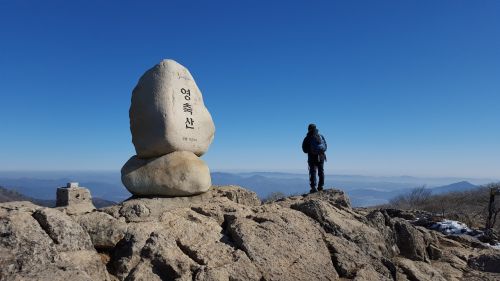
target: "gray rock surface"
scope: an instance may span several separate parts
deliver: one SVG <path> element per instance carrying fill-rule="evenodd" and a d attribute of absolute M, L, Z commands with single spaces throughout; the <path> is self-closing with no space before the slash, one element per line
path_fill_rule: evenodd
<path fill-rule="evenodd" d="M 38 207 L 20 201 L 17 206 L 13 203 L 0 204 L 0 280 L 110 280 L 106 267 L 93 247 L 89 236 L 78 224 L 65 214 L 54 209 Z"/>
<path fill-rule="evenodd" d="M 46 208 L 35 211 L 31 216 L 37 221 L 39 225 L 49 236 L 53 241 L 57 249 L 61 251 L 93 250 L 94 249 L 88 233 L 76 222 L 68 216 L 63 215 L 62 213 L 54 209 Z"/>
<path fill-rule="evenodd" d="M 183 151 L 177 151 L 157 158 L 143 159 L 134 156 L 128 160 L 121 170 L 123 185 L 133 194 L 137 196 L 186 196 L 198 194 L 205 192 L 210 188 L 211 184 L 210 172 L 206 163 L 191 152 Z"/>
<path fill-rule="evenodd" d="M 138 157 L 143 158 L 157 157 L 176 151 L 190 151 L 200 156 L 206 152 L 214 137 L 215 128 L 210 114 L 204 104 L 202 94 L 189 71 L 184 67 L 175 61 L 166 59 L 144 73 L 132 93 L 131 105 L 129 113 L 132 138 Z"/>
<path fill-rule="evenodd" d="M 312 222 L 302 213 L 275 205 L 267 205 L 253 209 L 253 214 L 243 216 L 233 215 L 227 216 L 227 232 L 236 247 L 243 250 L 263 274 L 263 280 L 335 280 L 339 277 L 332 263 L 328 249 L 322 238 L 322 232 L 318 226 Z"/>
<path fill-rule="evenodd" d="M 399 247 L 401 255 L 407 258 L 418 261 L 428 261 L 429 259 L 426 248 L 427 246 L 424 239 L 422 234 L 413 226 L 410 223 L 403 219 L 395 218 L 394 227 L 394 231 L 396 239 L 397 246 Z"/>
<path fill-rule="evenodd" d="M 492 252 L 487 252 L 470 258 L 468 261 L 469 266 L 475 269 L 482 271 L 498 273 L 500 273 L 500 252 L 498 251 L 490 251 Z"/>
<path fill-rule="evenodd" d="M 102 212 L 92 212 L 86 214 L 71 216 L 75 221 L 79 223 L 82 228 L 89 234 L 93 245 L 96 249 L 112 249 L 124 236 L 128 227 L 125 222 L 117 219 L 106 213 Z"/>
<path fill-rule="evenodd" d="M 414 225 L 402 218 L 393 217 L 385 210 L 352 209 L 345 194 L 337 190 L 327 190 L 311 195 L 295 196 L 262 205 L 255 193 L 235 186 L 212 187 L 207 193 L 188 197 L 160 198 L 137 198 L 88 213 L 69 216 L 54 209 L 43 208 L 26 202 L 0 203 L 0 280 L 221 280 L 267 280 L 412 280 L 500 280 L 498 270 L 499 250 L 475 246 L 466 239 L 451 237 Z"/>

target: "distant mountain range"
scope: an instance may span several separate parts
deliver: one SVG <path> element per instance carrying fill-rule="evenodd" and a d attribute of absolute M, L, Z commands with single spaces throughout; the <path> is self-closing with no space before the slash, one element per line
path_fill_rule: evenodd
<path fill-rule="evenodd" d="M 471 189 L 479 185 L 496 181 L 491 179 L 439 178 L 423 178 L 406 176 L 394 177 L 382 177 L 351 175 L 325 175 L 326 187 L 333 187 L 343 189 L 350 196 L 353 206 L 367 206 L 387 203 L 391 198 L 408 192 L 413 188 L 424 185 L 432 189 L 434 194 Z M 114 202 L 120 202 L 132 196 L 122 185 L 119 172 L 115 171 L 105 172 L 6 172 L 0 172 L 0 185 L 36 200 L 55 200 L 56 188 L 64 185 L 68 182 L 74 181 L 79 182 L 81 186 L 89 188 L 93 197 Z M 264 198 L 273 192 L 281 192 L 287 195 L 304 193 L 309 191 L 308 174 L 264 172 L 228 173 L 215 171 L 212 175 L 212 184 L 217 185 L 238 185 L 256 192 L 260 198 Z"/>
<path fill-rule="evenodd" d="M 387 203 L 390 199 L 396 196 L 407 193 L 413 188 L 424 185 L 429 186 L 431 184 L 442 183 L 443 179 L 422 179 L 411 177 L 373 177 L 340 175 L 327 175 L 325 178 L 326 183 L 333 183 L 334 187 L 342 189 L 349 195 L 353 206 L 369 206 Z M 253 190 L 263 199 L 273 192 L 281 192 L 288 195 L 293 194 L 301 194 L 309 191 L 308 175 L 304 174 L 270 173 L 262 172 L 264 173 L 242 173 L 238 174 L 222 173 L 212 173 L 212 183 L 219 185 L 235 184 Z M 454 191 L 461 191 L 478 187 L 467 181 L 459 181 L 455 183 L 444 185 L 434 185 L 431 188 L 434 194 L 439 194 Z M 448 180 L 458 180 L 455 177 Z"/>

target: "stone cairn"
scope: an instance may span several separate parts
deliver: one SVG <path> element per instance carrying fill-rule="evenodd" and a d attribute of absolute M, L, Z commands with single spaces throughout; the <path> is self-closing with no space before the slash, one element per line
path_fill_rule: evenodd
<path fill-rule="evenodd" d="M 201 93 L 189 71 L 184 67 L 175 61 L 167 59 L 162 61 L 144 73 L 133 91 L 129 113 L 132 139 L 137 155 L 130 158 L 121 169 L 122 181 L 126 188 L 133 194 L 140 197 L 163 196 L 187 196 L 207 192 L 211 185 L 210 171 L 204 161 L 199 158 L 206 152 L 214 137 L 215 129 L 212 118 L 204 104 Z"/>

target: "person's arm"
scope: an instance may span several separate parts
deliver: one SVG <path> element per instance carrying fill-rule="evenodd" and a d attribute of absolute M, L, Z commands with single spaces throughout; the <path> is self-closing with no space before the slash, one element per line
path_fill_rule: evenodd
<path fill-rule="evenodd" d="M 321 136 L 324 142 L 325 146 L 325 153 L 327 150 L 327 143 L 324 137 L 322 136 Z"/>

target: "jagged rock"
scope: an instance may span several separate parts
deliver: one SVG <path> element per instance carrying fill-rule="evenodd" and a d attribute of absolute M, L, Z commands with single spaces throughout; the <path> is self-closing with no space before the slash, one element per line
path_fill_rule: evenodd
<path fill-rule="evenodd" d="M 468 261 L 468 265 L 472 268 L 482 271 L 498 273 L 500 273 L 500 253 L 498 252 L 489 252 L 470 258 Z"/>
<path fill-rule="evenodd" d="M 460 234 L 462 235 L 447 235 L 447 238 L 460 242 L 462 244 L 463 244 L 467 245 L 471 247 L 478 248 L 486 249 L 489 247 L 488 246 L 484 244 L 476 238 L 472 236 L 464 234 Z"/>
<path fill-rule="evenodd" d="M 430 258 L 430 259 L 435 260 L 439 260 L 442 256 L 442 250 L 437 246 L 433 244 L 430 244 L 426 249 L 428 254 Z"/>
<path fill-rule="evenodd" d="M 116 245 L 111 254 L 111 259 L 110 263 L 113 274 L 121 280 L 123 280 L 132 273 L 130 272 L 135 269 L 141 260 L 141 251 L 144 246 L 146 241 L 151 233 L 163 229 L 158 223 L 150 222 L 148 223 L 138 223 L 130 224 L 124 237 Z M 141 273 L 145 269 L 138 268 Z M 128 278 L 131 280 L 136 280 L 131 277 Z"/>
<path fill-rule="evenodd" d="M 90 236 L 92 243 L 96 249 L 111 249 L 124 237 L 127 227 L 126 223 L 115 218 L 103 212 L 94 212 L 76 216 L 73 216 L 73 220 L 74 218 Z"/>
<path fill-rule="evenodd" d="M 261 200 L 260 200 L 255 192 L 249 192 L 248 190 L 241 188 L 237 186 L 224 186 L 220 187 L 216 187 L 212 190 L 217 193 L 214 197 L 225 197 L 234 202 L 240 204 L 248 206 L 258 206 L 262 204 Z"/>
<path fill-rule="evenodd" d="M 211 276 L 215 274 L 229 274 L 233 280 L 259 280 L 261 275 L 243 251 L 234 247 L 228 239 L 223 228 L 214 220 L 198 213 L 188 208 L 178 208 L 166 212 L 160 217 L 160 222 L 132 223 L 125 238 L 117 244 L 112 259 L 116 274 L 120 279 L 127 278 L 131 280 L 142 280 L 140 276 L 148 275 L 155 271 L 161 269 L 163 280 L 201 278 L 201 276 Z"/>
<path fill-rule="evenodd" d="M 126 188 L 133 194 L 139 196 L 187 196 L 199 194 L 207 191 L 211 185 L 211 179 L 209 169 L 205 162 L 191 152 L 183 151 L 178 151 L 157 158 L 143 159 L 134 156 L 128 160 L 121 170 L 122 181 Z"/>
<path fill-rule="evenodd" d="M 350 209 L 351 205 L 349 197 L 345 194 L 345 192 L 339 189 L 332 188 L 328 188 L 320 192 L 313 193 L 311 194 L 307 194 L 307 199 L 311 200 L 315 199 L 319 199 L 328 203 L 338 208 L 345 208 Z"/>
<path fill-rule="evenodd" d="M 392 281 L 393 279 L 379 273 L 369 266 L 363 265 L 361 265 L 358 269 L 354 278 L 353 277 L 353 281 L 370 281 L 374 280 L 381 281 Z"/>
<path fill-rule="evenodd" d="M 347 278 L 353 278 L 355 277 L 359 280 L 371 280 L 366 278 L 370 275 L 369 272 L 375 272 L 379 275 L 385 277 L 377 279 L 384 280 L 391 279 L 391 272 L 383 265 L 381 261 L 377 259 L 373 259 L 370 255 L 366 253 L 354 243 L 344 238 L 327 234 L 324 239 L 329 249 L 334 266 L 340 277 Z M 365 268 L 363 273 L 358 272 L 361 268 Z M 375 270 L 376 267 L 379 270 Z"/>
<path fill-rule="evenodd" d="M 89 236 L 79 225 L 66 215 L 56 210 L 38 207 L 21 202 L 0 204 L 0 280 L 7 280 L 110 280 L 105 266 L 92 246 Z"/>
<path fill-rule="evenodd" d="M 384 243 L 385 239 L 377 230 L 367 225 L 368 221 L 366 218 L 355 213 L 351 209 L 338 208 L 320 199 L 306 199 L 292 205 L 291 208 L 302 212 L 316 221 L 321 225 L 326 232 L 337 236 L 341 236 L 355 243 L 359 247 L 373 255 L 380 257 L 383 256 L 390 256 L 391 251 L 389 247 Z"/>
<path fill-rule="evenodd" d="M 193 280 L 197 281 L 218 280 L 396 280 L 499 280 L 500 273 L 485 271 L 496 271 L 499 250 L 477 248 L 467 240 L 449 236 L 417 226 L 401 218 L 389 216 L 385 210 L 361 211 L 347 207 L 339 191 L 320 192 L 311 196 L 295 196 L 262 205 L 254 193 L 238 187 L 214 187 L 204 194 L 188 197 L 166 198 L 134 198 L 113 206 L 97 210 L 91 213 L 68 216 L 61 212 L 24 202 L 0 204 L 0 280 Z"/>
<path fill-rule="evenodd" d="M 221 208 L 226 209 L 237 206 L 255 206 L 260 205 L 260 201 L 254 192 L 235 186 L 220 186 L 211 188 L 208 192 L 193 196 L 183 197 L 159 198 L 133 198 L 120 203 L 122 204 L 101 209 L 105 212 L 118 219 L 122 218 L 129 222 L 158 221 L 161 215 L 165 212 L 173 209 L 182 208 L 190 208 L 194 206 L 200 210 L 206 206 L 215 204 Z M 235 205 L 227 202 L 240 203 Z"/>
<path fill-rule="evenodd" d="M 429 264 L 421 261 L 411 261 L 407 259 L 403 258 L 396 258 L 395 260 L 397 265 L 406 276 L 408 280 L 429 281 L 447 281 L 442 275 L 439 271 L 434 268 Z"/>
<path fill-rule="evenodd" d="M 238 248 L 242 249 L 249 257 L 263 275 L 264 280 L 336 280 L 338 276 L 334 268 L 327 248 L 324 242 L 320 231 L 307 217 L 300 213 L 274 205 L 265 205 L 255 209 L 255 214 L 248 216 L 228 216 L 228 234 Z"/>
<path fill-rule="evenodd" d="M 37 210 L 39 209 L 43 209 L 43 207 L 36 205 L 31 202 L 27 201 L 15 201 L 11 202 L 8 202 L 0 203 L 0 216 L 2 217 L 6 217 L 10 215 L 11 214 L 15 214 L 18 212 L 12 212 L 15 211 L 24 212 L 28 213 L 32 213 Z"/>
<path fill-rule="evenodd" d="M 387 214 L 387 213 L 376 210 L 366 215 L 366 219 L 368 220 L 368 224 L 374 228 L 380 233 L 384 240 L 384 244 L 389 246 L 388 248 L 390 256 L 391 257 L 400 253 L 396 242 L 396 238 L 393 231 L 393 220 Z"/>
<path fill-rule="evenodd" d="M 273 202 L 267 202 L 270 203 L 277 204 L 283 207 L 290 208 L 291 205 L 307 200 L 319 199 L 322 201 L 339 208 L 351 209 L 350 198 L 341 190 L 332 188 L 328 188 L 323 191 L 314 193 L 308 193 L 301 195 L 292 196 L 279 199 Z"/>
<path fill-rule="evenodd" d="M 402 219 L 396 218 L 394 224 L 394 229 L 397 245 L 402 255 L 407 258 L 417 261 L 427 261 L 429 260 L 426 249 L 426 244 L 422 234 L 413 226 L 408 222 Z"/>
<path fill-rule="evenodd" d="M 402 218 L 408 220 L 415 220 L 416 218 L 415 214 L 412 212 L 406 210 L 394 209 L 388 208 L 390 209 L 384 209 L 384 211 L 389 217 L 394 218 Z"/>
<path fill-rule="evenodd" d="M 204 104 L 202 95 L 189 71 L 184 67 L 173 60 L 164 60 L 144 73 L 132 93 L 131 105 L 129 113 L 132 138 L 138 157 L 143 158 L 157 157 L 176 151 L 190 151 L 200 156 L 206 152 L 214 137 L 215 128 L 210 114 Z"/>
<path fill-rule="evenodd" d="M 47 208 L 38 210 L 33 213 L 33 217 L 54 242 L 56 247 L 60 251 L 92 250 L 93 246 L 88 233 L 76 222 L 69 217 L 54 209 Z"/>

